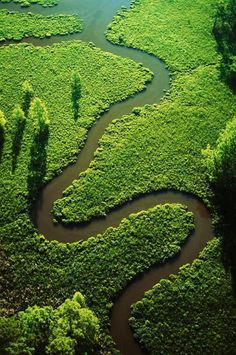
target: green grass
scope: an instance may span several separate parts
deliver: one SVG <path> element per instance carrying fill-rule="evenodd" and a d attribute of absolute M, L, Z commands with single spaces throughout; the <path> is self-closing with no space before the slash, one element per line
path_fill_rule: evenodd
<path fill-rule="evenodd" d="M 235 354 L 236 320 L 236 301 L 232 293 L 230 274 L 225 273 L 224 269 L 221 262 L 220 241 L 216 239 L 213 239 L 191 266 L 187 265 L 181 268 L 180 274 L 171 276 L 169 280 L 163 280 L 150 291 L 146 293 L 144 298 L 133 306 L 132 313 L 132 317 L 130 322 L 135 333 L 144 348 L 151 354 L 160 354 Z"/>
<path fill-rule="evenodd" d="M 194 1 L 190 0 L 135 0 L 132 5 L 131 10 L 124 9 L 114 18 L 107 31 L 107 38 L 113 42 L 127 46 L 139 48 L 161 58 L 170 66 L 172 70 L 186 70 L 190 68 L 195 68 L 200 65 L 214 63 L 218 60 L 218 56 L 215 50 L 215 41 L 211 34 L 213 26 L 216 9 L 219 0 L 198 0 Z"/>
<path fill-rule="evenodd" d="M 0 41 L 9 40 L 13 39 L 16 40 L 20 40 L 25 37 L 41 37 L 39 38 L 49 37 L 53 35 L 65 35 L 70 33 L 81 32 L 83 27 L 83 23 L 78 15 L 58 15 L 46 16 L 29 13 L 10 12 L 7 10 L 0 10 L 0 19 L 1 23 L 0 34 Z"/>
<path fill-rule="evenodd" d="M 2 314 L 10 314 L 23 309 L 30 305 L 36 304 L 40 306 L 47 305 L 57 306 L 67 298 L 72 296 L 79 289 L 84 295 L 88 303 L 100 318 L 103 328 L 108 329 L 109 319 L 109 313 L 114 300 L 122 289 L 136 276 L 156 263 L 165 261 L 179 252 L 184 241 L 188 237 L 194 226 L 192 213 L 188 212 L 186 208 L 178 204 L 166 204 L 132 215 L 128 218 L 123 220 L 118 228 L 110 228 L 101 235 L 89 238 L 87 241 L 70 244 L 64 244 L 46 241 L 43 237 L 38 236 L 27 215 L 23 215 L 17 220 L 10 224 L 6 225 L 0 229 L 2 256 L 1 268 L 4 278 L 0 280 L 2 285 L 1 304 Z M 102 342 L 107 342 L 105 337 Z"/>
<path fill-rule="evenodd" d="M 206 67 L 201 66 L 189 74 L 178 75 L 174 83 L 170 94 L 157 106 L 150 106 L 140 109 L 138 113 L 127 116 L 114 122 L 107 129 L 99 144 L 99 149 L 89 169 L 65 191 L 64 198 L 56 202 L 54 210 L 58 219 L 65 221 L 81 221 L 89 219 L 95 215 L 102 215 L 106 213 L 113 207 L 125 202 L 142 193 L 164 189 L 174 189 L 192 192 L 207 201 L 210 194 L 202 161 L 201 150 L 209 144 L 214 146 L 220 131 L 225 127 L 225 123 L 232 118 L 236 110 L 236 99 L 227 87 L 219 79 L 219 73 L 215 66 Z M 89 200 L 85 197 L 88 191 L 90 192 Z"/>
<path fill-rule="evenodd" d="M 20 104 L 22 92 L 21 87 L 23 81 L 28 80 L 32 85 L 35 91 L 35 95 L 40 97 L 45 103 L 48 109 L 50 124 L 50 130 L 47 151 L 47 170 L 44 180 L 48 180 L 61 171 L 63 167 L 76 160 L 78 153 L 81 149 L 86 138 L 87 131 L 103 111 L 108 109 L 112 103 L 123 100 L 132 94 L 144 88 L 146 82 L 152 75 L 129 59 L 124 59 L 111 54 L 105 53 L 98 49 L 79 41 L 67 42 L 43 48 L 25 44 L 15 45 L 0 48 L 1 61 L 0 66 L 0 107 L 5 112 L 8 122 L 6 128 L 6 134 L 1 164 L 1 189 L 0 197 L 1 211 L 0 224 L 7 223 L 17 218 L 21 212 L 27 211 L 28 203 L 27 199 L 28 193 L 27 186 L 28 166 L 30 159 L 29 154 L 33 136 L 31 121 L 27 121 L 16 169 L 12 172 L 12 138 L 14 127 L 12 120 L 12 110 L 15 104 Z M 81 78 L 81 93 L 79 117 L 76 121 L 73 116 L 73 105 L 71 99 L 71 78 L 74 71 L 78 72 Z"/>
<path fill-rule="evenodd" d="M 192 3 L 183 0 L 151 2 L 144 0 L 135 2 L 130 11 L 125 10 L 110 24 L 107 34 L 109 40 L 118 43 L 117 39 L 122 34 L 122 44 L 142 49 L 162 58 L 175 72 L 175 81 L 170 94 L 166 96 L 160 105 L 142 108 L 138 114 L 131 115 L 113 124 L 106 132 L 100 143 L 100 147 L 90 169 L 81 175 L 81 178 L 66 190 L 64 198 L 56 202 L 54 209 L 57 219 L 67 222 L 88 220 L 95 215 L 104 215 L 111 208 L 126 201 L 135 196 L 148 191 L 172 188 L 192 192 L 200 196 L 206 201 L 209 195 L 201 160 L 201 151 L 209 143 L 213 145 L 226 122 L 234 116 L 236 100 L 226 86 L 221 82 L 218 65 L 220 61 L 216 49 L 216 43 L 212 33 L 213 24 L 218 0 L 212 0 L 208 2 L 201 0 Z M 89 201 L 84 198 L 89 190 L 90 196 Z M 174 30 L 176 25 L 178 30 Z"/>
<path fill-rule="evenodd" d="M 0 0 L 0 2 L 4 3 L 8 3 L 12 1 L 16 3 L 18 3 L 23 7 L 27 7 L 33 4 L 38 4 L 44 7 L 50 7 L 54 6 L 58 4 L 60 0 Z"/>

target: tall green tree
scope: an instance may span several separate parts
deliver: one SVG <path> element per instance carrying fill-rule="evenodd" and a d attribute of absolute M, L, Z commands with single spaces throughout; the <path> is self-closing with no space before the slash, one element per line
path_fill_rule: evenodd
<path fill-rule="evenodd" d="M 0 162 L 1 160 L 2 154 L 4 143 L 4 133 L 5 129 L 6 121 L 4 113 L 0 110 Z"/>
<path fill-rule="evenodd" d="M 213 31 L 216 38 L 218 44 L 218 48 L 222 55 L 221 71 L 224 78 L 230 85 L 236 91 L 236 0 L 225 0 L 220 2 L 217 12 Z"/>
<path fill-rule="evenodd" d="M 58 355 L 95 354 L 98 346 L 99 326 L 98 320 L 92 311 L 86 307 L 84 298 L 78 291 L 72 299 L 68 299 L 60 306 L 56 310 L 51 307 L 39 307 L 37 306 L 29 307 L 23 312 L 19 312 L 17 316 L 10 318 L 0 318 L 0 344 L 1 354 L 17 354 L 40 355 L 44 354 L 53 355 Z"/>
<path fill-rule="evenodd" d="M 28 81 L 24 81 L 22 85 L 22 110 L 23 110 L 26 117 L 28 116 L 28 112 L 29 112 L 30 105 L 34 96 L 34 92 L 32 87 L 30 83 Z"/>
<path fill-rule="evenodd" d="M 24 113 L 20 105 L 17 105 L 13 111 L 12 115 L 13 121 L 14 131 L 13 129 L 12 146 L 12 170 L 14 171 L 16 167 L 17 159 L 18 156 L 20 151 L 23 134 L 25 126 L 26 118 Z"/>
<path fill-rule="evenodd" d="M 74 115 L 74 119 L 76 119 L 78 118 L 79 110 L 79 101 L 81 97 L 81 80 L 79 75 L 77 72 L 73 72 L 71 81 L 72 93 L 72 102 Z"/>
<path fill-rule="evenodd" d="M 32 200 L 35 200 L 37 197 L 45 175 L 46 173 L 46 167 L 47 153 L 46 149 L 48 141 L 49 133 L 49 122 L 48 113 L 45 104 L 38 98 L 36 98 L 32 101 L 29 112 L 29 117 L 34 129 L 33 140 L 31 148 L 31 159 L 29 164 L 28 183 L 28 188 L 29 194 Z"/>
<path fill-rule="evenodd" d="M 232 121 L 228 122 L 225 129 L 221 134 L 218 140 L 216 148 L 212 150 L 209 146 L 204 152 L 206 159 L 206 165 L 208 169 L 209 180 L 211 184 L 214 193 L 213 198 L 213 204 L 215 207 L 219 217 L 218 229 L 219 233 L 222 237 L 222 259 L 226 269 L 231 271 L 233 287 L 236 294 L 236 117 L 234 117 Z"/>

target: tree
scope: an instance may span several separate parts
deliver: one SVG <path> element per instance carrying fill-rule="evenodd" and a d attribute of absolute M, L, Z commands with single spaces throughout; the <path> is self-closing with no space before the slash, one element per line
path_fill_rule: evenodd
<path fill-rule="evenodd" d="M 77 72 L 73 72 L 72 77 L 72 102 L 74 115 L 74 119 L 76 119 L 78 118 L 79 108 L 79 100 L 81 97 L 81 80 L 79 75 Z"/>
<path fill-rule="evenodd" d="M 213 203 L 219 217 L 218 228 L 219 233 L 222 237 L 222 259 L 226 269 L 231 271 L 233 288 L 236 293 L 236 238 L 235 234 L 236 226 L 236 151 L 236 117 L 234 117 L 232 121 L 228 122 L 225 129 L 221 134 L 218 140 L 216 148 L 212 150 L 209 146 L 204 152 L 206 165 L 208 170 L 208 177 L 214 193 L 213 198 Z"/>
<path fill-rule="evenodd" d="M 55 344 L 60 344 L 64 343 L 68 349 L 73 347 L 73 352 L 67 354 L 81 353 L 94 354 L 94 346 L 98 341 L 99 325 L 98 320 L 95 316 L 92 311 L 87 308 L 86 309 L 85 300 L 81 293 L 77 292 L 71 300 L 69 299 L 64 302 L 55 312 L 55 325 L 52 329 L 49 345 L 47 349 L 49 354 L 54 354 L 53 349 L 55 348 Z"/>
<path fill-rule="evenodd" d="M 29 164 L 28 185 L 28 189 L 30 197 L 34 200 L 37 198 L 39 190 L 46 172 L 46 164 L 47 154 L 46 149 L 48 141 L 49 131 L 49 120 L 47 110 L 44 103 L 38 98 L 35 98 L 32 102 L 30 106 L 29 113 L 29 117 L 33 125 L 34 131 L 33 140 L 31 148 L 31 159 Z"/>
<path fill-rule="evenodd" d="M 22 85 L 22 92 L 23 90 L 22 99 L 22 109 L 26 117 L 28 116 L 28 114 L 31 102 L 34 96 L 34 92 L 32 87 L 30 83 L 28 81 L 24 81 Z"/>
<path fill-rule="evenodd" d="M 36 97 L 32 102 L 30 106 L 29 112 L 29 116 L 32 122 L 33 122 L 33 126 L 36 133 L 36 134 L 40 132 L 42 133 L 46 131 L 47 131 L 50 121 L 49 122 L 48 113 L 46 107 L 43 101 Z"/>
<path fill-rule="evenodd" d="M 4 144 L 4 133 L 5 129 L 6 121 L 4 113 L 0 110 L 0 160 L 1 162 L 1 158 Z"/>
<path fill-rule="evenodd" d="M 78 291 L 72 299 L 68 299 L 60 306 L 56 310 L 51 307 L 37 307 L 39 306 L 28 307 L 24 312 L 20 312 L 15 317 L 9 318 L 0 318 L 0 346 L 1 354 L 36 354 L 61 355 L 90 354 L 96 353 L 98 343 L 99 327 L 98 319 L 95 316 L 92 311 L 87 308 L 85 302 L 84 298 Z"/>
<path fill-rule="evenodd" d="M 12 117 L 13 119 L 14 125 L 14 129 L 12 145 L 12 157 L 13 155 L 12 162 L 12 170 L 14 171 L 16 167 L 17 158 L 19 154 L 25 126 L 26 119 L 25 115 L 23 111 L 19 105 L 17 105 L 13 111 Z"/>
<path fill-rule="evenodd" d="M 222 55 L 221 73 L 223 77 L 235 91 L 236 87 L 236 0 L 226 0 L 228 1 L 223 1 L 219 4 L 217 12 L 214 26 L 213 31 L 218 44 L 218 48 Z"/>

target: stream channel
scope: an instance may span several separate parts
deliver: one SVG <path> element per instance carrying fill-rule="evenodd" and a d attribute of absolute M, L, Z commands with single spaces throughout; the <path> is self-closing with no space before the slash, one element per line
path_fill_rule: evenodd
<path fill-rule="evenodd" d="M 145 292 L 149 290 L 163 278 L 167 278 L 171 274 L 176 274 L 181 266 L 187 263 L 191 263 L 199 254 L 209 240 L 213 238 L 213 232 L 210 213 L 202 202 L 196 197 L 190 194 L 176 191 L 161 191 L 143 195 L 119 207 L 115 208 L 105 217 L 95 218 L 88 223 L 67 226 L 54 224 L 51 212 L 54 202 L 61 197 L 64 190 L 71 184 L 73 180 L 78 179 L 80 173 L 86 170 L 92 161 L 100 139 L 109 123 L 113 120 L 130 113 L 134 107 L 139 107 L 149 104 L 158 103 L 170 86 L 169 73 L 164 63 L 157 58 L 142 51 L 115 45 L 107 41 L 104 34 L 107 27 L 118 10 L 123 6 L 130 7 L 131 0 L 60 0 L 59 4 L 54 7 L 44 8 L 38 5 L 33 5 L 29 8 L 23 8 L 14 3 L 0 4 L 0 8 L 6 8 L 13 11 L 40 13 L 45 15 L 62 13 L 67 14 L 79 13 L 84 22 L 84 29 L 82 33 L 63 36 L 53 36 L 45 39 L 31 38 L 26 38 L 22 41 L 39 46 L 45 46 L 65 40 L 80 40 L 93 43 L 104 51 L 123 57 L 127 57 L 150 69 L 154 74 L 153 80 L 148 84 L 146 89 L 122 102 L 113 105 L 101 117 L 89 131 L 87 140 L 83 149 L 78 156 L 77 162 L 63 170 L 61 174 L 43 187 L 33 213 L 34 223 L 40 233 L 50 240 L 57 240 L 64 243 L 78 241 L 102 233 L 109 227 L 115 227 L 119 225 L 122 219 L 134 213 L 151 208 L 159 204 L 170 203 L 180 203 L 187 206 L 194 215 L 195 230 L 188 238 L 182 248 L 180 253 L 169 261 L 163 264 L 153 266 L 133 280 L 122 292 L 115 301 L 111 314 L 111 335 L 121 353 L 125 355 L 135 355 L 144 354 L 134 338 L 128 322 L 130 315 L 131 305 L 141 299 Z M 15 42 L 7 40 L 6 44 Z"/>

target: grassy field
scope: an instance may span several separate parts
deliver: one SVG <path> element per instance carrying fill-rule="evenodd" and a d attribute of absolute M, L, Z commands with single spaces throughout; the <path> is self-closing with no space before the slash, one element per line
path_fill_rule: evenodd
<path fill-rule="evenodd" d="M 24 7 L 27 7 L 33 4 L 38 4 L 44 6 L 42 7 L 54 6 L 58 4 L 60 0 L 0 0 L 0 2 L 4 3 L 8 3 L 12 1 L 19 4 Z"/>
<path fill-rule="evenodd" d="M 82 174 L 80 179 L 67 189 L 64 198 L 56 202 L 54 210 L 59 219 L 65 221 L 83 221 L 99 214 L 103 215 L 111 208 L 145 192 L 170 188 L 194 193 L 207 202 L 210 194 L 202 161 L 201 151 L 209 144 L 214 145 L 219 133 L 224 127 L 227 120 L 231 119 L 236 111 L 236 100 L 227 87 L 219 79 L 219 74 L 216 66 L 205 67 L 201 66 L 189 73 L 178 75 L 172 87 L 170 94 L 162 101 L 161 105 L 142 108 L 137 112 L 114 122 L 109 126 L 99 144 L 99 150 L 89 170 Z M 87 191 L 90 191 L 90 200 L 85 198 Z"/>
<path fill-rule="evenodd" d="M 11 12 L 7 10 L 0 10 L 0 19 L 1 23 L 0 36 L 0 41 L 9 40 L 13 39 L 16 40 L 20 40 L 25 37 L 38 37 L 40 38 L 49 37 L 53 35 L 65 35 L 70 33 L 81 32 L 83 25 L 82 21 L 78 15 L 62 15 L 48 16 L 38 15 L 30 13 Z"/>
<path fill-rule="evenodd" d="M 146 293 L 144 298 L 133 306 L 132 313 L 131 324 L 134 331 L 143 347 L 147 350 L 149 354 L 156 354 L 158 348 L 158 354 L 235 354 L 236 320 L 236 301 L 232 294 L 230 275 L 226 273 L 222 267 L 221 260 L 221 248 L 219 240 L 213 239 L 208 245 L 193 264 L 182 267 L 180 273 L 176 276 L 171 276 L 169 280 L 163 280 L 150 291 Z"/>
<path fill-rule="evenodd" d="M 112 103 L 122 100 L 145 87 L 145 82 L 152 77 L 149 73 L 130 60 L 120 58 L 110 54 L 104 53 L 100 50 L 77 40 L 76 42 L 66 42 L 49 47 L 42 48 L 24 44 L 7 46 L 0 48 L 1 61 L 0 66 L 0 84 L 1 88 L 0 103 L 1 108 L 5 113 L 7 119 L 6 132 L 1 164 L 1 189 L 0 197 L 1 211 L 0 224 L 7 223 L 17 218 L 21 212 L 27 211 L 28 201 L 27 179 L 30 156 L 30 150 L 32 139 L 32 123 L 27 120 L 24 134 L 16 166 L 13 172 L 12 147 L 12 139 L 15 127 L 12 117 L 12 110 L 16 104 L 21 104 L 22 98 L 22 82 L 27 79 L 32 85 L 35 92 L 35 96 L 39 96 L 45 103 L 48 110 L 50 122 L 50 131 L 47 149 L 47 167 L 44 181 L 61 171 L 63 167 L 76 160 L 78 152 L 82 147 L 89 129 L 103 111 L 109 108 Z M 79 117 L 76 121 L 73 116 L 73 110 L 71 96 L 71 78 L 74 71 L 79 72 L 81 79 L 81 93 Z"/>

